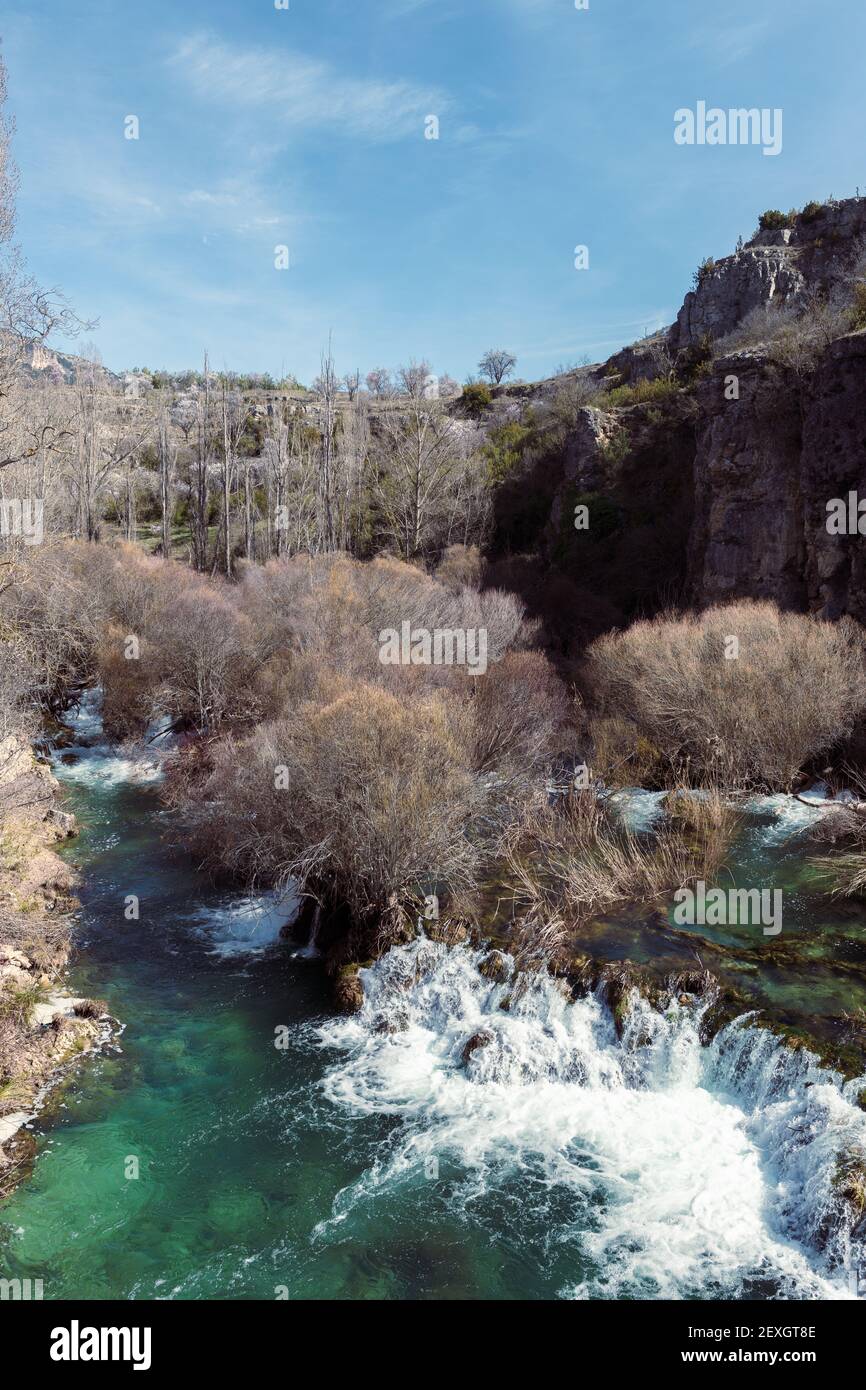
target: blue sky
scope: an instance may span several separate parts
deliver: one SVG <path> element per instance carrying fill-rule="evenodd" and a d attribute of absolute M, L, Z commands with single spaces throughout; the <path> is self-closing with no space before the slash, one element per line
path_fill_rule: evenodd
<path fill-rule="evenodd" d="M 10 0 L 0 22 L 17 130 L 15 153 L 21 172 L 18 233 L 32 268 L 44 282 L 63 287 L 82 316 L 100 319 L 93 338 L 110 367 L 197 365 L 207 347 L 214 366 L 313 377 L 330 332 L 339 371 L 423 359 L 463 380 L 489 345 L 509 347 L 527 380 L 587 355 L 595 361 L 674 316 L 697 263 L 752 234 L 760 210 L 866 190 L 863 54 L 866 50 L 866 9 L 861 0 L 589 0 L 589 11 L 576 11 L 573 0 L 291 0 L 287 12 L 268 0 L 147 0 L 147 5 L 100 0 Z M 783 108 L 785 145 L 776 159 L 751 146 L 685 147 L 673 143 L 674 111 L 703 99 L 711 105 Z M 276 245 L 290 247 L 291 269 L 274 269 Z M 590 248 L 590 270 L 573 268 L 577 244 Z M 439 141 L 423 138 L 427 115 L 440 118 Z M 140 140 L 124 139 L 124 117 L 140 120 Z"/>

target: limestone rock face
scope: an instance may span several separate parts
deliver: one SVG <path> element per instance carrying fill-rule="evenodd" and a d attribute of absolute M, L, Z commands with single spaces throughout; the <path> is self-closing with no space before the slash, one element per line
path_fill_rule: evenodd
<path fill-rule="evenodd" d="M 694 466 L 695 511 L 689 549 L 689 588 L 699 602 L 713 602 L 739 596 L 766 597 L 785 607 L 812 610 L 832 619 L 847 613 L 866 623 L 866 537 L 829 534 L 827 503 L 852 491 L 866 499 L 866 331 L 845 336 L 830 345 L 813 376 L 799 380 L 769 364 L 760 354 L 741 354 L 718 361 L 699 395 L 704 421 L 698 432 Z M 738 377 L 740 400 L 725 400 L 724 383 L 733 373 Z"/>
<path fill-rule="evenodd" d="M 715 340 L 730 332 L 753 310 L 772 301 L 787 303 L 800 297 L 808 284 L 798 264 L 798 252 L 786 246 L 770 247 L 761 246 L 742 250 L 717 262 L 703 273 L 698 288 L 687 294 L 669 338 L 670 350 L 676 352 L 699 343 L 705 337 Z"/>
<path fill-rule="evenodd" d="M 810 606 L 831 618 L 847 612 L 866 624 L 866 536 L 859 534 L 833 535 L 827 530 L 827 503 L 833 499 L 846 499 L 851 491 L 866 500 L 866 330 L 831 343 L 809 385 L 804 403 L 801 469 L 807 562 L 806 582 Z"/>
<path fill-rule="evenodd" d="M 772 599 L 786 607 L 806 607 L 805 561 L 806 555 L 800 472 L 800 416 L 797 395 L 782 373 L 769 369 L 760 355 L 742 354 L 718 361 L 710 378 L 702 386 L 698 397 L 704 418 L 697 432 L 694 468 L 694 517 L 689 543 L 689 587 L 702 601 L 713 602 L 744 596 Z M 735 375 L 739 386 L 739 400 L 725 399 L 725 382 Z"/>
<path fill-rule="evenodd" d="M 854 198 L 810 208 L 791 220 L 790 225 L 758 232 L 743 248 L 708 267 L 701 276 L 698 287 L 688 293 L 669 335 L 669 347 L 673 353 L 699 343 L 705 335 L 714 340 L 732 331 L 754 308 L 774 302 L 795 303 L 811 292 L 826 293 L 863 260 L 866 249 L 866 198 Z"/>

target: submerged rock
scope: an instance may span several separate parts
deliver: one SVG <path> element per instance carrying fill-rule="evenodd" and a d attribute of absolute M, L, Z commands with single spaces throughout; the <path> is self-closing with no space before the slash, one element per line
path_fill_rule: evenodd
<path fill-rule="evenodd" d="M 462 1060 L 464 1067 L 469 1065 L 470 1060 L 476 1051 L 489 1045 L 494 1041 L 494 1036 L 489 1030 L 480 1030 L 469 1038 L 464 1047 L 462 1053 Z"/>
<path fill-rule="evenodd" d="M 339 1012 L 346 1014 L 358 1013 L 364 1004 L 364 991 L 359 972 L 362 967 L 358 962 L 341 967 L 335 979 L 334 986 L 334 1001 Z"/>

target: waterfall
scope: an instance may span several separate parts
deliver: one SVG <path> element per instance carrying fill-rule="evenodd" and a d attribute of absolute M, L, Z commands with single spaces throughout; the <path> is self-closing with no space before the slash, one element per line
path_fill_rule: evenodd
<path fill-rule="evenodd" d="M 661 1014 L 634 992 L 620 1038 L 601 993 L 571 1002 L 563 985 L 545 975 L 517 974 L 510 958 L 501 956 L 491 972 L 482 953 L 467 947 L 448 948 L 424 938 L 393 950 L 362 975 L 366 998 L 360 1015 L 317 1026 L 316 1045 L 339 1051 L 322 1082 L 329 1104 L 358 1113 L 391 1115 L 398 1121 L 374 1164 L 338 1197 L 320 1236 L 358 1207 L 433 1172 L 448 1172 L 449 1203 L 466 1211 L 493 1197 L 520 1222 L 546 1224 L 547 1241 L 572 1245 L 583 1277 L 560 1291 L 570 1297 L 723 1297 L 850 1298 L 847 1267 L 863 1258 L 863 1234 L 836 1188 L 840 1163 L 866 1160 L 866 1115 L 854 1103 L 859 1083 L 845 1084 L 806 1050 L 792 1051 L 748 1016 L 735 1020 L 705 1047 L 698 1036 L 705 1002 L 673 1002 Z"/>

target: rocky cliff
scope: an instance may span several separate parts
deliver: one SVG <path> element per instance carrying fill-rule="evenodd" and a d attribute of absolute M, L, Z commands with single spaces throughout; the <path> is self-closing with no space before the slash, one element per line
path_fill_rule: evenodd
<path fill-rule="evenodd" d="M 836 617 L 848 612 L 866 624 L 866 557 L 863 536 L 828 530 L 828 505 L 853 493 L 866 498 L 866 199 L 854 199 L 790 216 L 785 227 L 770 226 L 729 258 L 704 266 L 671 329 L 624 350 L 592 373 L 600 390 L 575 416 L 558 454 L 543 461 L 552 500 L 540 544 L 544 560 L 597 598 L 613 599 L 623 619 L 677 601 L 702 604 L 747 596 L 773 599 L 781 605 Z M 576 528 L 572 514 L 583 503 L 590 513 L 585 535 Z"/>
<path fill-rule="evenodd" d="M 694 522 L 688 541 L 688 589 L 697 601 L 712 601 L 740 595 L 772 598 L 782 606 L 809 609 L 833 618 L 847 612 L 866 623 L 866 560 L 862 536 L 828 532 L 828 504 L 855 491 L 866 499 L 866 330 L 830 342 L 813 370 L 802 378 L 780 369 L 759 352 L 718 359 L 698 394 L 701 411 L 693 466 Z M 736 375 L 740 399 L 725 400 L 725 381 Z"/>

